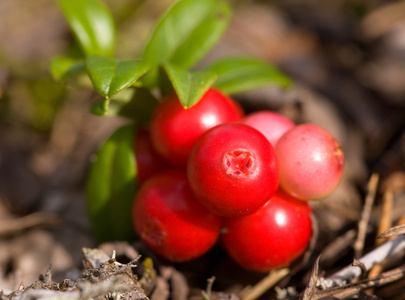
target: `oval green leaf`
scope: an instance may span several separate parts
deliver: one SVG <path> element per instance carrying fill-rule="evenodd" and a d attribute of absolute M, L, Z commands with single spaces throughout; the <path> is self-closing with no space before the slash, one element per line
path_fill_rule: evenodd
<path fill-rule="evenodd" d="M 224 2 L 216 0 L 183 0 L 178 2 L 172 7 L 157 25 L 151 37 L 144 50 L 143 59 L 151 63 L 154 68 L 144 78 L 145 85 L 152 86 L 157 84 L 158 70 L 159 65 L 165 63 L 172 63 L 181 68 L 187 69 L 200 60 L 216 43 L 222 35 L 228 24 L 230 17 L 230 7 Z"/>
<path fill-rule="evenodd" d="M 96 0 L 56 0 L 68 24 L 75 36 L 85 55 L 101 55 L 112 56 L 114 51 L 116 38 L 116 29 L 112 14 L 107 6 L 103 2 Z"/>
<path fill-rule="evenodd" d="M 136 80 L 149 70 L 149 65 L 143 61 L 137 60 L 133 60 L 119 61 L 111 57 L 99 56 L 90 56 L 86 58 L 85 64 L 87 71 L 95 89 L 104 97 L 110 97 L 118 93 L 134 83 Z"/>
<path fill-rule="evenodd" d="M 235 57 L 233 58 L 227 58 L 220 60 L 205 68 L 205 70 L 209 70 L 215 72 L 218 76 L 214 84 L 214 86 L 226 94 L 234 94 L 262 87 L 268 85 L 276 85 L 285 88 L 289 87 L 292 83 L 291 79 L 286 76 L 275 67 L 265 62 L 256 59 L 248 58 Z"/>
<path fill-rule="evenodd" d="M 67 57 L 59 56 L 61 57 L 55 57 L 51 59 L 50 64 L 50 71 L 52 76 L 55 80 L 60 81 L 64 80 L 73 75 L 79 72 L 84 69 L 84 66 L 83 61 Z"/>
<path fill-rule="evenodd" d="M 151 116 L 155 108 L 158 103 L 158 101 L 147 88 L 132 88 L 126 90 L 110 99 L 110 102 L 107 114 L 109 116 L 120 116 L 125 117 L 132 120 L 136 124 L 142 126 L 148 126 Z"/>
<path fill-rule="evenodd" d="M 101 242 L 111 240 L 133 240 L 135 236 L 133 228 L 131 212 L 136 190 L 136 181 L 137 169 L 134 151 L 134 142 L 135 127 L 132 125 L 127 125 L 117 129 L 104 143 L 98 151 L 91 164 L 86 184 L 86 205 L 93 232 L 97 240 Z"/>
<path fill-rule="evenodd" d="M 216 74 L 210 71 L 202 71 L 192 72 L 184 70 L 172 64 L 164 64 L 163 67 L 182 104 L 184 108 L 188 108 L 192 106 L 198 102 L 198 101 L 209 88 L 216 79 Z"/>

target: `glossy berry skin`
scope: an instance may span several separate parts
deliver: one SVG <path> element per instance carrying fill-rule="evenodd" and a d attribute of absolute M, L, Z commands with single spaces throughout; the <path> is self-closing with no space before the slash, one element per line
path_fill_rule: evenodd
<path fill-rule="evenodd" d="M 134 142 L 134 148 L 135 156 L 137 164 L 137 182 L 138 186 L 142 185 L 145 181 L 154 175 L 163 170 L 169 168 L 169 166 L 162 157 L 160 157 L 153 147 L 149 133 L 149 131 L 144 129 L 138 129 L 136 132 Z"/>
<path fill-rule="evenodd" d="M 190 155 L 187 172 L 190 184 L 197 198 L 206 206 L 218 214 L 224 216 L 232 216 L 248 214 L 258 209 L 271 198 L 277 189 L 279 181 L 278 166 L 275 152 L 272 146 L 263 135 L 252 127 L 239 123 L 230 123 L 217 126 L 203 134 L 194 146 Z"/>
<path fill-rule="evenodd" d="M 246 115 L 244 110 L 241 104 L 238 102 L 232 99 L 231 100 L 231 101 L 237 111 L 241 121 L 242 119 L 243 121 L 243 117 L 244 119 Z"/>
<path fill-rule="evenodd" d="M 176 170 L 168 170 L 160 173 L 146 181 L 139 191 L 135 199 L 132 213 L 135 230 L 137 234 L 151 250 L 169 260 L 180 262 L 194 259 L 208 251 L 218 239 L 222 220 L 218 215 L 216 215 L 200 204 L 194 197 L 190 189 L 185 172 Z"/>
<path fill-rule="evenodd" d="M 292 261 L 303 253 L 310 241 L 312 233 L 312 225 L 310 216 L 311 210 L 307 203 L 294 198 L 279 189 L 276 194 L 262 207 L 254 213 L 244 216 L 225 218 L 224 223 L 224 233 L 222 237 L 223 244 L 226 250 L 236 263 L 248 270 L 260 272 L 267 272 L 275 268 L 283 267 L 289 265 Z"/>
<path fill-rule="evenodd" d="M 242 121 L 245 124 L 251 126 L 262 133 L 269 141 L 273 146 L 275 146 L 280 137 L 286 132 L 295 126 L 294 122 L 290 120 L 282 115 L 275 112 L 269 111 L 258 111 L 247 115 Z"/>
<path fill-rule="evenodd" d="M 204 132 L 213 127 L 220 124 L 230 122 L 237 122 L 241 119 L 236 107 L 231 100 L 217 90 L 210 88 L 195 105 L 187 109 L 183 108 L 176 94 L 171 94 L 162 100 L 156 108 L 152 116 L 150 126 L 151 135 L 153 144 L 158 153 L 173 166 L 186 168 L 188 157 L 194 144 L 197 140 Z"/>
<path fill-rule="evenodd" d="M 320 199 L 330 194 L 335 189 L 339 182 L 343 171 L 344 159 L 344 154 L 339 144 L 330 133 L 318 126 L 311 124 L 303 124 L 293 128 L 283 135 L 275 146 L 279 162 L 280 172 L 280 184 L 283 189 L 294 197 L 304 200 L 313 200 Z"/>

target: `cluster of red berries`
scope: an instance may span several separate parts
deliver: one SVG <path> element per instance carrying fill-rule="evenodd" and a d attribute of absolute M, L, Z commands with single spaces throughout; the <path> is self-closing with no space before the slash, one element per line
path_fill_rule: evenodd
<path fill-rule="evenodd" d="M 342 174 L 344 155 L 338 143 L 326 130 L 311 124 L 296 125 L 282 115 L 268 111 L 256 112 L 245 116 L 239 104 L 211 87 L 196 105 L 184 110 L 175 94 L 166 97 L 157 107 L 152 117 L 149 132 L 138 131 L 135 141 L 135 150 L 138 166 L 138 177 L 141 184 L 133 205 L 133 218 L 135 230 L 148 247 L 161 256 L 172 261 L 184 261 L 196 258 L 207 252 L 221 236 L 222 244 L 231 257 L 244 268 L 256 271 L 266 271 L 288 265 L 306 249 L 312 235 L 311 218 L 311 209 L 307 201 L 324 197 L 334 191 Z"/>

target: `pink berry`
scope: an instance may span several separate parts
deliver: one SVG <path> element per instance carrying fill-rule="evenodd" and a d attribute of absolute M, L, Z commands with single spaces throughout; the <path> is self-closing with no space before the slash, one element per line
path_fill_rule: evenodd
<path fill-rule="evenodd" d="M 312 225 L 310 217 L 311 209 L 307 203 L 294 198 L 279 189 L 276 194 L 262 207 L 254 213 L 244 216 L 229 218 L 225 218 L 224 223 L 225 232 L 222 237 L 223 245 L 232 258 L 240 265 L 246 269 L 254 271 L 267 272 L 275 268 L 283 267 L 288 265 L 296 258 L 304 252 L 308 245 L 312 234 Z"/>
<path fill-rule="evenodd" d="M 286 132 L 295 126 L 294 122 L 290 120 L 282 115 L 275 112 L 269 111 L 258 111 L 247 115 L 242 121 L 243 123 L 253 127 L 264 135 L 269 141 L 273 146 L 275 146 L 280 137 Z"/>
<path fill-rule="evenodd" d="M 332 135 L 322 128 L 312 124 L 303 124 L 293 128 L 283 135 L 275 146 L 279 162 L 280 174 L 280 186 L 288 193 L 297 198 L 304 200 L 314 200 L 322 198 L 332 193 L 338 184 L 342 175 L 344 162 L 344 154 L 338 142 L 334 139 Z"/>
<path fill-rule="evenodd" d="M 218 214 L 225 216 L 233 216 L 251 213 L 259 208 L 270 199 L 277 189 L 279 180 L 277 159 L 274 149 L 264 136 L 252 127 L 238 123 L 229 123 L 217 126 L 203 134 L 194 146 L 188 162 L 188 178 L 191 186 L 197 198 L 206 206 Z"/>
<path fill-rule="evenodd" d="M 157 106 L 152 116 L 150 126 L 150 131 L 153 144 L 157 152 L 168 162 L 172 165 L 178 167 L 186 167 L 187 163 L 188 157 L 194 144 L 201 135 L 209 129 L 217 125 L 229 122 L 236 122 L 240 121 L 240 113 L 233 102 L 228 98 L 217 90 L 210 88 L 195 105 L 187 109 L 183 108 L 177 95 L 173 93 L 164 98 L 161 103 Z"/>
<path fill-rule="evenodd" d="M 135 230 L 138 235 L 145 243 L 150 248 L 156 253 L 169 260 L 181 262 L 197 258 L 206 252 L 214 245 L 218 238 L 222 220 L 219 216 L 211 212 L 196 200 L 190 189 L 185 172 L 174 170 L 168 170 L 160 173 L 146 181 L 142 186 L 135 199 L 132 213 Z"/>

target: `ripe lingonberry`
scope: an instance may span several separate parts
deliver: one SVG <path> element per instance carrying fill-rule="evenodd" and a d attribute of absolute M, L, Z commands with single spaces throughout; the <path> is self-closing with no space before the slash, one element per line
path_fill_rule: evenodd
<path fill-rule="evenodd" d="M 290 120 L 282 115 L 275 112 L 269 111 L 258 111 L 250 114 L 245 117 L 242 121 L 245 124 L 251 126 L 262 133 L 269 141 L 273 146 L 275 146 L 280 137 L 286 132 L 295 126 L 294 122 Z"/>
<path fill-rule="evenodd" d="M 144 129 L 138 129 L 135 135 L 134 144 L 134 149 L 137 166 L 137 180 L 138 186 L 142 185 L 145 181 L 157 173 L 163 170 L 169 168 L 168 164 L 161 158 L 155 150 L 153 146 L 150 138 L 149 131 Z"/>
<path fill-rule="evenodd" d="M 240 114 L 231 100 L 217 90 L 210 88 L 195 105 L 187 109 L 183 108 L 176 94 L 173 93 L 166 97 L 162 101 L 156 108 L 152 116 L 150 126 L 151 135 L 153 144 L 158 153 L 174 166 L 179 167 L 186 167 L 188 157 L 194 144 L 201 135 L 209 129 L 217 125 L 229 122 L 236 122 L 240 121 Z"/>
<path fill-rule="evenodd" d="M 256 210 L 269 200 L 277 189 L 279 181 L 278 167 L 276 155 L 272 146 L 262 134 L 250 126 L 238 123 L 229 123 L 216 126 L 202 135 L 194 146 L 189 159 L 187 172 L 190 184 L 197 198 L 205 205 L 217 213 L 224 216 L 231 216 L 247 214 Z"/>
<path fill-rule="evenodd" d="M 311 124 L 303 124 L 293 128 L 284 134 L 277 143 L 275 148 L 277 153 L 280 171 L 280 186 L 288 193 L 297 198 L 304 200 L 314 200 L 322 198 L 328 195 L 335 189 L 339 182 L 342 174 L 344 161 L 344 154 L 339 144 L 330 133 L 318 126 Z"/>
<path fill-rule="evenodd" d="M 145 243 L 150 248 L 156 253 L 169 260 L 179 262 L 193 259 L 199 257 L 210 249 L 215 243 L 219 236 L 219 232 L 221 225 L 221 218 L 217 215 L 207 209 L 196 200 L 188 184 L 186 175 L 183 171 L 173 170 L 166 170 L 147 180 L 140 189 L 135 199 L 133 207 L 133 221 L 136 233 Z"/>
<path fill-rule="evenodd" d="M 245 112 L 241 104 L 238 102 L 232 99 L 230 99 L 232 104 L 233 104 L 238 113 L 239 116 L 241 120 L 246 116 L 245 113 Z"/>
<path fill-rule="evenodd" d="M 303 253 L 309 243 L 312 233 L 312 225 L 310 217 L 311 209 L 307 203 L 294 198 L 279 189 L 276 194 L 262 207 L 253 213 L 248 215 L 228 218 L 225 218 L 224 225 L 225 232 L 222 237 L 223 244 L 226 250 L 233 259 L 241 266 L 249 270 L 261 272 L 267 272 L 275 268 L 283 267 L 288 265 L 296 258 Z"/>

